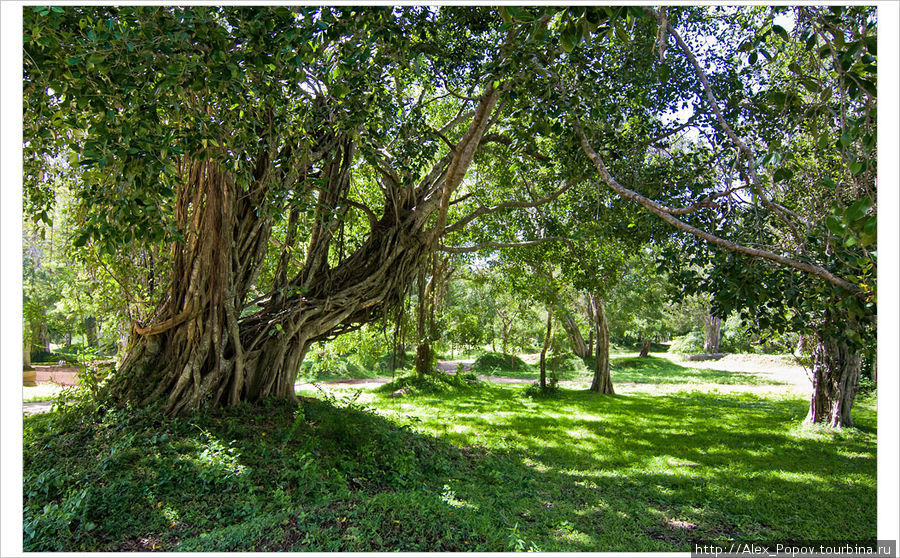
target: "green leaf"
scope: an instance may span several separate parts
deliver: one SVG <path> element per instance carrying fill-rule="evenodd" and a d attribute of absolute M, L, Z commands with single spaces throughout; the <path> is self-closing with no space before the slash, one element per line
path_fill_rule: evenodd
<path fill-rule="evenodd" d="M 784 41 L 788 42 L 790 41 L 790 37 L 787 31 L 781 26 L 776 24 L 772 28 L 773 32 L 784 40 Z"/>
<path fill-rule="evenodd" d="M 858 160 L 850 163 L 849 167 L 853 175 L 858 175 L 862 173 L 865 168 L 865 165 L 863 161 Z"/>
<path fill-rule="evenodd" d="M 870 198 L 866 196 L 853 203 L 845 212 L 845 218 L 847 222 L 852 222 L 862 218 L 873 204 Z"/>
<path fill-rule="evenodd" d="M 773 178 L 775 182 L 779 182 L 789 180 L 793 177 L 793 171 L 787 168 L 781 168 L 776 170 Z"/>
<path fill-rule="evenodd" d="M 810 36 L 806 41 L 805 45 L 807 50 L 813 50 L 817 45 L 818 36 L 814 33 L 810 35 Z"/>
<path fill-rule="evenodd" d="M 570 32 L 569 28 L 566 28 L 560 37 L 560 44 L 563 50 L 567 53 L 571 53 L 574 49 L 574 33 Z"/>
<path fill-rule="evenodd" d="M 877 56 L 877 37 L 865 37 L 863 41 L 868 52 L 873 55 Z"/>
<path fill-rule="evenodd" d="M 826 218 L 825 223 L 826 228 L 834 234 L 838 236 L 843 236 L 845 231 L 845 225 L 841 221 L 841 220 L 834 216 L 830 216 Z"/>

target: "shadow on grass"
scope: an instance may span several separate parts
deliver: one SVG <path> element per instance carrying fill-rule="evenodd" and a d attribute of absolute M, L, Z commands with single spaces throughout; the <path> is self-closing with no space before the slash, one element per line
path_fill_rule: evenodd
<path fill-rule="evenodd" d="M 785 385 L 785 382 L 779 381 L 749 373 L 701 368 L 692 368 L 683 366 L 664 358 L 650 356 L 646 357 L 632 357 L 612 358 L 610 367 L 613 383 L 621 382 L 667 384 L 690 384 L 705 383 L 729 385 L 741 384 L 758 385 Z M 593 362 L 586 359 L 586 363 L 592 368 Z"/>
<path fill-rule="evenodd" d="M 443 403 L 423 399 L 424 408 L 444 408 L 448 413 L 423 424 L 457 444 L 507 448 L 517 464 L 529 468 L 527 497 L 512 513 L 532 520 L 519 524 L 535 530 L 537 542 L 550 548 L 580 551 L 617 550 L 687 550 L 688 542 L 721 538 L 873 538 L 876 489 L 874 436 L 868 430 L 869 412 L 858 412 L 863 430 L 852 429 L 837 433 L 797 426 L 807 410 L 803 400 L 771 400 L 750 396 L 675 395 L 666 397 L 634 396 L 597 396 L 583 392 L 563 392 L 557 400 L 523 401 L 513 388 L 492 388 L 465 398 L 448 397 Z M 469 493 L 474 502 L 491 492 L 498 501 L 511 497 L 509 487 L 520 484 L 504 476 Z M 821 509 L 841 510 L 824 520 Z M 459 417 L 448 426 L 447 415 Z"/>
<path fill-rule="evenodd" d="M 521 397 L 521 388 L 484 385 L 472 390 L 394 399 L 379 398 L 372 404 L 381 416 L 350 402 L 302 401 L 299 406 L 282 400 L 168 420 L 137 412 L 113 414 L 91 421 L 56 421 L 52 415 L 25 420 L 26 550 L 329 551 L 493 551 L 538 549 L 546 551 L 686 551 L 691 541 L 724 538 L 869 538 L 875 536 L 875 434 L 852 429 L 838 433 L 795 426 L 805 412 L 804 401 L 685 393 L 665 397 L 607 396 L 565 390 L 556 398 L 536 401 Z M 874 425 L 874 412 L 863 407 L 856 418 L 865 428 Z"/>

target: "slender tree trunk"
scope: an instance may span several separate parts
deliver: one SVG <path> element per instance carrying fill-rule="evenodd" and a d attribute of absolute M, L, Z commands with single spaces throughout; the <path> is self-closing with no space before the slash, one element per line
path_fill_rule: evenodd
<path fill-rule="evenodd" d="M 36 350 L 45 353 L 50 353 L 50 338 L 46 318 L 43 314 L 40 320 L 36 325 L 32 335 L 32 351 Z"/>
<path fill-rule="evenodd" d="M 605 312 L 603 299 L 598 295 L 589 293 L 589 301 L 591 313 L 594 337 L 596 341 L 596 348 L 594 362 L 594 373 L 590 390 L 602 394 L 615 394 L 611 379 L 609 353 L 609 332 L 608 323 Z"/>
<path fill-rule="evenodd" d="M 415 363 L 415 370 L 417 375 L 421 377 L 432 372 L 434 361 L 433 352 L 430 339 L 430 333 L 428 325 L 429 299 L 427 292 L 425 269 L 421 269 L 418 274 L 417 278 L 418 294 L 416 331 L 417 333 L 417 341 Z"/>
<path fill-rule="evenodd" d="M 97 347 L 97 323 L 96 319 L 92 316 L 87 316 L 84 320 L 86 343 L 87 347 Z"/>
<path fill-rule="evenodd" d="M 588 353 L 586 358 L 592 358 L 593 354 L 594 340 L 594 332 L 593 328 L 592 328 L 589 333 L 588 346 Z"/>
<path fill-rule="evenodd" d="M 823 336 L 818 339 L 813 352 L 812 378 L 813 390 L 806 422 L 826 425 L 836 427 L 853 426 L 851 410 L 858 387 L 861 365 L 860 351 L 850 348 L 845 340 L 831 336 Z"/>
<path fill-rule="evenodd" d="M 546 356 L 550 344 L 552 333 L 552 327 L 553 309 L 551 305 L 548 309 L 548 313 L 546 331 L 545 337 L 542 350 L 540 354 L 540 378 L 539 380 L 541 389 L 545 389 L 547 387 L 546 380 Z"/>
<path fill-rule="evenodd" d="M 708 353 L 718 353 L 721 339 L 721 318 L 712 315 L 708 315 L 704 318 L 705 332 L 705 341 L 704 345 L 705 349 Z"/>
<path fill-rule="evenodd" d="M 23 331 L 23 370 L 33 370 L 31 358 L 31 341 L 30 336 L 27 331 Z"/>
<path fill-rule="evenodd" d="M 512 330 L 512 319 L 502 321 L 501 339 L 502 341 L 502 353 L 505 355 L 509 354 L 508 349 L 509 340 Z M 512 365 L 512 359 L 511 362 Z"/>

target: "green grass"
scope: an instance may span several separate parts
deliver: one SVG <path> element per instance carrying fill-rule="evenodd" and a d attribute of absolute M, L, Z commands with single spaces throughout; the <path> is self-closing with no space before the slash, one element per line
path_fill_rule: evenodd
<path fill-rule="evenodd" d="M 597 396 L 584 391 L 561 390 L 553 399 L 524 398 L 525 386 L 435 380 L 424 383 L 402 378 L 397 385 L 370 392 L 365 407 L 353 396 L 324 400 L 303 399 L 299 405 L 280 400 L 165 420 L 146 408 L 95 413 L 86 405 L 24 419 L 25 551 L 123 551 L 136 550 L 209 551 L 687 551 L 692 541 L 715 539 L 866 539 L 876 537 L 876 417 L 874 396 L 859 398 L 853 410 L 858 427 L 837 431 L 801 426 L 808 404 L 799 398 L 685 391 L 666 395 Z M 633 368 L 624 359 L 614 373 L 645 374 L 651 381 L 663 371 L 694 374 L 642 359 L 648 368 Z M 402 383 L 410 390 L 401 397 L 387 396 Z"/>
<path fill-rule="evenodd" d="M 695 368 L 683 366 L 672 361 L 665 357 L 651 356 L 642 358 L 638 357 L 620 357 L 612 356 L 610 366 L 613 383 L 691 384 L 752 385 L 783 385 L 783 382 L 748 373 L 702 368 Z M 516 358 L 513 365 L 509 365 L 509 357 L 499 358 L 503 355 L 486 354 L 488 365 L 479 367 L 477 361 L 473 371 L 490 376 L 501 376 L 532 380 L 539 379 L 539 366 L 529 365 Z M 558 379 L 585 382 L 590 382 L 593 374 L 593 360 L 577 358 L 571 355 L 556 355 L 548 359 L 548 371 L 556 374 Z"/>
<path fill-rule="evenodd" d="M 611 374 L 613 383 L 626 382 L 664 384 L 696 384 L 705 383 L 729 385 L 741 384 L 754 385 L 783 385 L 783 382 L 748 373 L 702 368 L 696 368 L 686 367 L 675 363 L 664 357 L 647 356 L 649 357 L 624 357 L 611 359 Z"/>
<path fill-rule="evenodd" d="M 521 397 L 522 386 L 485 386 L 475 393 L 378 400 L 373 405 L 386 416 L 418 419 L 419 429 L 457 446 L 483 452 L 485 460 L 472 465 L 483 473 L 464 477 L 451 486 L 457 498 L 475 509 L 492 508 L 526 540 L 547 551 L 686 551 L 690 541 L 732 537 L 759 540 L 798 538 L 875 538 L 876 461 L 874 399 L 859 401 L 854 414 L 860 428 L 836 432 L 799 425 L 806 412 L 806 401 L 746 395 L 706 395 L 690 391 L 668 396 L 597 397 L 586 392 L 562 390 L 556 399 L 534 400 Z"/>

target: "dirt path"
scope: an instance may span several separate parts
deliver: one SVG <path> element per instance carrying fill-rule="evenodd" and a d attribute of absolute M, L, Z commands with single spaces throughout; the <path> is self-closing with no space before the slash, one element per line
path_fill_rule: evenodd
<path fill-rule="evenodd" d="M 36 382 L 39 383 L 51 382 L 62 385 L 72 386 L 76 385 L 77 369 L 67 365 L 35 365 L 34 367 L 36 374 Z"/>
<path fill-rule="evenodd" d="M 23 414 L 26 416 L 48 412 L 50 411 L 53 401 L 35 401 L 33 402 L 23 402 Z"/>

